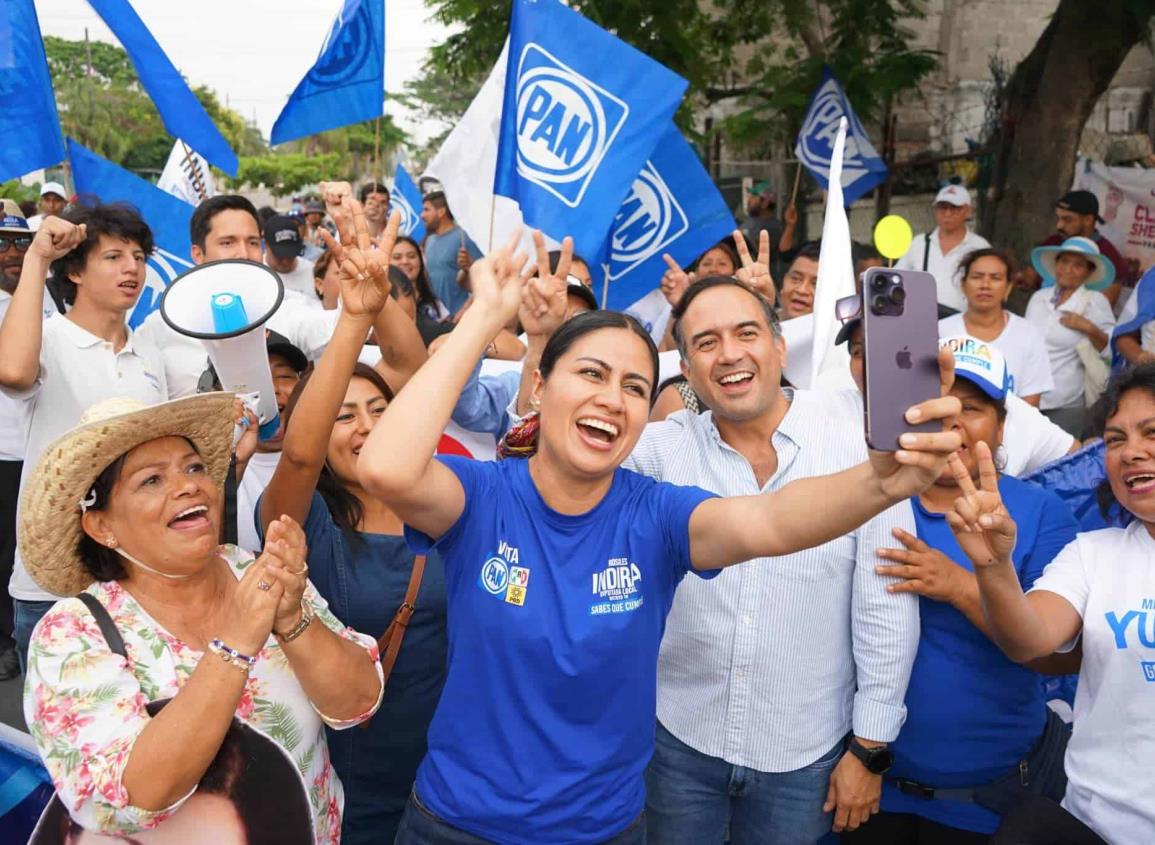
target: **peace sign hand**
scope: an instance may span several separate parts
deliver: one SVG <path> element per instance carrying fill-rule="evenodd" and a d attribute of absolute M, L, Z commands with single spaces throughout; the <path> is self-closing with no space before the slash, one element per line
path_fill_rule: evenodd
<path fill-rule="evenodd" d="M 522 301 L 519 310 L 519 320 L 528 337 L 549 338 L 566 321 L 568 277 L 573 255 L 573 240 L 569 236 L 563 240 L 560 258 L 555 273 L 549 271 L 549 257 L 542 232 L 534 231 L 533 236 L 538 262 L 523 273 Z"/>
<path fill-rule="evenodd" d="M 762 229 L 759 235 L 759 246 L 757 259 L 752 258 L 744 236 L 737 229 L 732 234 L 742 266 L 735 272 L 735 278 L 751 287 L 765 298 L 773 305 L 776 301 L 776 289 L 770 270 L 771 251 L 768 230 Z"/>
<path fill-rule="evenodd" d="M 348 315 L 375 317 L 384 307 L 389 297 L 388 258 L 400 227 L 400 213 L 396 211 L 390 216 L 385 231 L 379 239 L 380 248 L 374 251 L 364 210 L 358 201 L 342 197 L 329 208 L 338 212 L 333 215 L 338 227 L 340 244 L 326 231 L 320 229 L 319 234 L 340 269 L 339 280 L 343 308 Z"/>
<path fill-rule="evenodd" d="M 1005 508 L 997 484 L 997 473 L 989 447 L 985 442 L 979 442 L 975 447 L 980 483 L 977 489 L 969 473 L 956 453 L 949 458 L 949 466 L 963 495 L 955 501 L 954 510 L 945 515 L 959 545 L 977 569 L 1009 560 L 1015 546 L 1017 526 Z"/>
<path fill-rule="evenodd" d="M 519 227 L 505 245 L 472 264 L 469 272 L 473 303 L 468 312 L 479 311 L 498 326 L 504 326 L 516 316 L 521 303 L 523 282 L 522 271 L 528 258 L 524 253 L 515 251 L 522 234 Z"/>
<path fill-rule="evenodd" d="M 685 272 L 669 254 L 663 254 L 663 259 L 669 269 L 664 273 L 660 285 L 663 294 L 672 308 L 676 307 L 689 287 L 695 280 L 695 274 Z"/>

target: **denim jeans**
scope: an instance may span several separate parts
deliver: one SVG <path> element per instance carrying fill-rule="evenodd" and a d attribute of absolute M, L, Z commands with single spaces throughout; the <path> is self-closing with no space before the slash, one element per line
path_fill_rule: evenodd
<path fill-rule="evenodd" d="M 13 599 L 15 622 L 14 635 L 22 673 L 26 673 L 30 639 L 35 626 L 40 620 L 54 605 L 56 601 L 29 601 Z"/>
<path fill-rule="evenodd" d="M 489 841 L 454 827 L 432 813 L 413 792 L 410 797 L 401 820 L 394 845 L 493 845 Z M 619 834 L 601 845 L 646 845 L 647 835 L 646 814 L 642 813 Z"/>
<path fill-rule="evenodd" d="M 830 777 L 846 746 L 841 740 L 815 763 L 792 772 L 768 773 L 729 764 L 723 760 L 703 754 L 677 739 L 658 723 L 654 755 L 646 771 L 648 836 L 650 845 L 719 845 L 727 841 L 732 845 L 812 845 L 832 829 L 833 813 L 823 813 Z"/>

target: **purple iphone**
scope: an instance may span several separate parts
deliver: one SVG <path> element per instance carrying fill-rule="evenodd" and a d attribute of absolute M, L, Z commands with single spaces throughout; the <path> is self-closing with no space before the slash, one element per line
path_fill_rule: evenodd
<path fill-rule="evenodd" d="M 898 437 L 905 432 L 928 432 L 942 430 L 939 421 L 911 425 L 903 415 L 911 407 L 940 394 L 941 382 L 937 359 L 938 341 L 937 292 L 934 277 L 925 272 L 873 267 L 865 273 L 862 286 L 862 309 L 864 332 L 864 393 L 866 440 L 870 448 L 881 451 L 899 450 Z"/>

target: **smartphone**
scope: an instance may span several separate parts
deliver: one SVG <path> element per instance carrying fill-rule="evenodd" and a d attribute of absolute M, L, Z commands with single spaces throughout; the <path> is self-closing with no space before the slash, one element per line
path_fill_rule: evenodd
<path fill-rule="evenodd" d="M 864 333 L 864 396 L 866 439 L 870 448 L 881 451 L 899 450 L 898 437 L 905 432 L 929 432 L 941 430 L 940 421 L 912 425 L 905 420 L 905 413 L 910 407 L 940 395 L 941 379 L 937 358 L 938 340 L 937 289 L 934 277 L 926 272 L 885 268 L 872 268 L 864 274 L 862 285 L 862 313 Z"/>

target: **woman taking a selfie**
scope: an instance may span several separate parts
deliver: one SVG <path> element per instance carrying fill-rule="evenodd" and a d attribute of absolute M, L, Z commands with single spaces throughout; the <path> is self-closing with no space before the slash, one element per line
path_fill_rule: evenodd
<path fill-rule="evenodd" d="M 530 400 L 540 413 L 536 453 L 496 463 L 433 456 L 460 390 L 494 334 L 519 312 L 524 257 L 511 255 L 516 239 L 472 266 L 473 303 L 455 330 L 389 406 L 363 447 L 357 471 L 366 490 L 384 501 L 406 523 L 406 536 L 415 551 L 439 550 L 445 563 L 449 613 L 450 661 L 447 682 L 429 731 L 429 747 L 398 834 L 399 845 L 433 842 L 642 843 L 645 836 L 643 770 L 653 751 L 658 647 L 677 583 L 690 570 L 709 578 L 710 570 L 763 555 L 779 555 L 837 537 L 932 482 L 959 443 L 956 433 L 904 434 L 904 451 L 884 454 L 838 475 L 795 482 L 775 494 L 721 499 L 698 489 L 660 483 L 620 468 L 646 425 L 658 372 L 657 350 L 645 329 L 627 315 L 593 310 L 570 319 L 547 341 Z M 957 411 L 957 399 L 939 396 L 917 406 L 923 420 L 941 419 Z M 549 266 L 542 247 L 537 264 Z"/>

